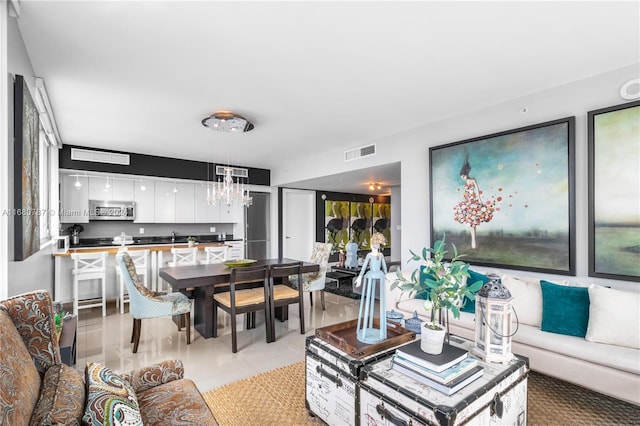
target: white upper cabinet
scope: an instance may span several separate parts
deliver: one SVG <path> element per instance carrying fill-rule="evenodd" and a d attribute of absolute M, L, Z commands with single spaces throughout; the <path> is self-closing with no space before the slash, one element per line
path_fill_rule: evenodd
<path fill-rule="evenodd" d="M 134 191 L 135 211 L 135 218 L 134 222 L 139 223 L 155 223 L 155 186 L 153 181 L 148 181 L 142 180 L 141 182 L 136 182 Z"/>
<path fill-rule="evenodd" d="M 219 221 L 222 223 L 238 223 L 243 221 L 244 207 L 234 203 L 229 207 L 224 204 L 220 206 L 219 215 Z"/>
<path fill-rule="evenodd" d="M 176 223 L 175 207 L 177 187 L 177 183 L 172 182 L 155 181 L 155 223 Z"/>
<path fill-rule="evenodd" d="M 89 182 L 89 200 L 122 201 L 130 201 L 134 200 L 134 191 L 133 186 L 134 184 L 132 180 L 109 176 L 91 176 L 88 178 Z"/>
<path fill-rule="evenodd" d="M 134 183 L 132 180 L 124 179 L 117 179 L 117 178 L 110 182 L 111 184 L 112 194 L 113 200 L 120 201 L 130 201 L 134 200 Z"/>
<path fill-rule="evenodd" d="M 79 176 L 71 176 L 67 174 L 62 174 L 61 179 L 61 210 L 60 223 L 88 223 L 89 219 L 89 206 L 88 202 L 89 198 L 89 187 L 87 177 Z"/>
<path fill-rule="evenodd" d="M 195 194 L 194 189 L 195 185 L 191 183 L 178 183 L 176 186 L 177 191 L 175 194 L 175 223 L 194 223 L 195 219 Z"/>
<path fill-rule="evenodd" d="M 85 223 L 89 221 L 88 209 L 89 200 L 110 201 L 135 201 L 135 223 L 206 223 L 210 224 L 223 223 L 244 224 L 244 207 L 234 204 L 229 207 L 225 205 L 208 205 L 205 201 L 207 197 L 207 186 L 200 182 L 183 182 L 165 181 L 141 177 L 123 177 L 116 175 L 78 176 L 79 187 L 75 186 L 77 176 L 71 176 L 67 173 L 61 173 L 61 223 Z"/>

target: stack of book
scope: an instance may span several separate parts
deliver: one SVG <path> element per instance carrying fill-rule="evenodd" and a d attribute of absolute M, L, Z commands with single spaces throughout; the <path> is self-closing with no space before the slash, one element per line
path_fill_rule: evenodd
<path fill-rule="evenodd" d="M 483 368 L 478 359 L 468 356 L 468 351 L 445 343 L 441 354 L 437 355 L 428 354 L 422 351 L 418 340 L 397 349 L 392 361 L 392 368 L 397 371 L 431 387 L 447 395 L 451 395 L 481 377 L 483 373 Z"/>

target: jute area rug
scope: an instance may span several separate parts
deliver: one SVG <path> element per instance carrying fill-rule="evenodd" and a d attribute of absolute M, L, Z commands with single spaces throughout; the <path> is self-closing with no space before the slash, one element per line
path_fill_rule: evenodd
<path fill-rule="evenodd" d="M 205 393 L 204 397 L 221 426 L 234 425 L 244 426 L 249 425 L 324 425 L 319 419 L 310 417 L 305 406 L 305 365 L 303 361 L 223 386 Z M 528 382 L 528 425 L 541 426 L 607 425 L 605 426 L 640 425 L 640 407 L 620 401 L 574 385 L 533 372 L 530 372 Z"/>

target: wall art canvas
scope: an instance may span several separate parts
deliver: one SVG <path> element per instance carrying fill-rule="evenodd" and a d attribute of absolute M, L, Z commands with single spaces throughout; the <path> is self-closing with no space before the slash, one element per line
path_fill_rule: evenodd
<path fill-rule="evenodd" d="M 372 225 L 372 204 L 368 202 L 350 202 L 350 240 L 357 244 L 359 250 L 366 250 L 370 249 L 370 241 Z"/>
<path fill-rule="evenodd" d="M 39 203 L 39 115 L 23 77 L 17 74 L 14 85 L 14 206 L 16 213 L 14 217 L 14 226 L 15 230 L 14 259 L 18 261 L 24 260 L 40 249 Z"/>
<path fill-rule="evenodd" d="M 342 250 L 349 241 L 349 209 L 350 205 L 349 201 L 326 200 L 325 203 L 325 241 L 333 244 L 332 252 L 336 252 Z"/>
<path fill-rule="evenodd" d="M 588 117 L 589 163 L 589 276 L 635 281 L 640 281 L 640 101 L 624 104 L 589 112 Z"/>
<path fill-rule="evenodd" d="M 387 203 L 373 203 L 373 232 L 378 232 L 384 235 L 386 240 L 385 248 L 390 248 L 392 243 L 391 238 L 391 232 L 390 228 L 391 224 L 391 204 Z"/>
<path fill-rule="evenodd" d="M 574 135 L 575 117 L 563 119 L 457 142 L 430 149 L 431 240 L 435 241 L 445 236 L 450 251 L 449 256 L 453 255 L 452 242 L 465 256 L 464 260 L 472 264 L 571 275 L 575 274 Z"/>

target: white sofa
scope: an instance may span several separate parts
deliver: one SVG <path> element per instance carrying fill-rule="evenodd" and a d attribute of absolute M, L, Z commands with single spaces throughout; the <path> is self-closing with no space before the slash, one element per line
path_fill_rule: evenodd
<path fill-rule="evenodd" d="M 591 300 L 589 308 L 589 327 L 585 338 L 543 331 L 540 327 L 543 303 L 539 280 L 523 276 L 501 275 L 502 281 L 512 293 L 514 310 L 519 314 L 519 329 L 512 339 L 512 352 L 529 358 L 531 370 L 573 383 L 640 406 L 640 313 L 640 293 L 622 292 L 592 285 L 589 289 Z M 395 310 L 410 318 L 416 310 L 422 320 L 428 320 L 428 312 L 424 307 L 424 300 L 413 299 L 398 289 L 391 290 L 390 286 L 396 278 L 396 273 L 388 273 L 387 278 L 387 310 Z M 462 312 L 458 320 L 449 315 L 450 333 L 474 340 L 475 314 Z M 593 342 L 608 339 L 608 335 L 614 335 L 617 330 L 622 330 L 626 335 L 624 345 Z M 593 311 L 603 308 L 602 303 L 609 304 L 609 312 Z M 613 299 L 611 295 L 618 297 L 614 303 L 610 303 Z M 588 286 L 574 283 L 570 286 Z M 620 321 L 629 321 L 620 327 Z"/>

